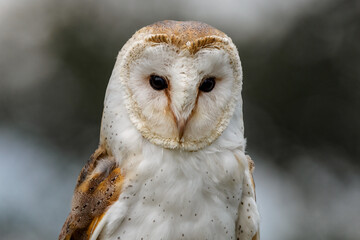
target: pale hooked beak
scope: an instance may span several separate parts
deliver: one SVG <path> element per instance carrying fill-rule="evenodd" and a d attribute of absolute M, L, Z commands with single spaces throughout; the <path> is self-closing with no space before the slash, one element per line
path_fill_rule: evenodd
<path fill-rule="evenodd" d="M 185 118 L 179 118 L 181 119 L 177 119 L 177 124 L 179 136 L 179 140 L 181 140 L 183 136 L 185 128 L 185 127 L 187 120 L 183 119 Z"/>
<path fill-rule="evenodd" d="M 180 94 L 173 97 L 177 99 L 178 100 L 173 102 L 171 106 L 171 110 L 175 119 L 177 127 L 178 133 L 178 141 L 183 143 L 184 139 L 183 138 L 185 131 L 186 126 L 190 119 L 194 108 L 196 107 L 196 97 L 196 92 L 188 90 L 187 88 L 187 91 L 182 91 L 176 94 Z"/>

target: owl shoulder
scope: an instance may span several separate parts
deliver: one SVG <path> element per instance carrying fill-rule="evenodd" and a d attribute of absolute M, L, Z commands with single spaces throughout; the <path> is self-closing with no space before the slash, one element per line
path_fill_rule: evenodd
<path fill-rule="evenodd" d="M 121 189 L 124 178 L 119 167 L 118 167 L 114 158 L 108 155 L 105 149 L 101 147 L 99 147 L 90 158 L 87 164 L 82 169 L 79 175 L 73 196 L 71 210 L 62 228 L 59 238 L 59 240 L 68 240 L 73 239 L 80 240 L 89 239 L 92 233 L 110 205 L 112 205 L 118 198 L 121 192 Z"/>

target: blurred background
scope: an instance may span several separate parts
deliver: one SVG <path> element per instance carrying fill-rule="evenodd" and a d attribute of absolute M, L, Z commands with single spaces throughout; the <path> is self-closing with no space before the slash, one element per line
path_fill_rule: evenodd
<path fill-rule="evenodd" d="M 137 29 L 156 21 L 166 19 L 203 21 L 227 33 L 237 45 L 244 68 L 244 85 L 243 89 L 245 130 L 248 144 L 247 151 L 256 163 L 255 177 L 261 218 L 261 236 L 263 240 L 338 239 L 360 239 L 360 0 L 271 0 L 174 1 L 156 0 L 139 1 L 125 0 L 86 1 L 24 0 L 0 0 L 0 232 L 2 240 L 33 239 L 56 239 L 70 208 L 72 193 L 79 171 L 97 146 L 104 94 L 118 51 Z"/>

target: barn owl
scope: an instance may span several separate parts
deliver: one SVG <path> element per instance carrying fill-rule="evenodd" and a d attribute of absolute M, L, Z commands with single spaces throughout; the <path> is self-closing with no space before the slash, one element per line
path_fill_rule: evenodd
<path fill-rule="evenodd" d="M 106 92 L 101 126 L 99 146 L 79 175 L 73 198 L 71 211 L 63 226 L 59 239 L 74 240 L 160 239 L 231 239 L 250 240 L 259 239 L 259 215 L 255 199 L 255 187 L 252 176 L 253 162 L 244 152 L 245 148 L 241 93 L 242 83 L 242 69 L 237 49 L 230 38 L 222 32 L 204 23 L 197 22 L 161 21 L 145 27 L 136 32 L 122 48 L 117 58 Z"/>

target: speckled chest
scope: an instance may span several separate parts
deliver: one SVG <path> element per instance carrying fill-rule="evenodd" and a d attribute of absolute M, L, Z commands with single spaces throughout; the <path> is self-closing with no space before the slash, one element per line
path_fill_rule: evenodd
<path fill-rule="evenodd" d="M 121 211 L 114 211 L 110 208 L 107 214 L 113 214 L 124 213 L 123 220 L 116 229 L 103 235 L 108 239 L 229 239 L 235 239 L 235 229 L 237 218 L 237 214 L 242 192 L 242 170 L 233 154 L 215 154 L 202 159 L 198 157 L 179 158 L 163 157 L 155 160 L 150 164 L 150 159 L 143 159 L 132 171 L 131 177 L 124 186 L 124 190 L 119 198 Z M 111 219 L 117 218 L 114 214 Z"/>

